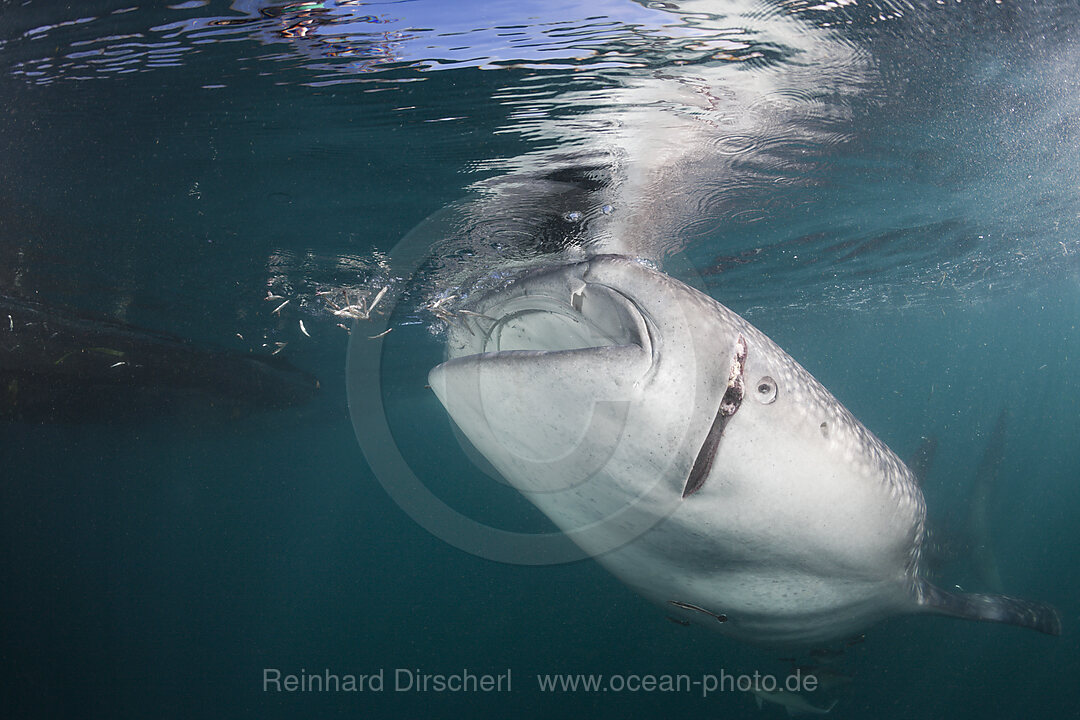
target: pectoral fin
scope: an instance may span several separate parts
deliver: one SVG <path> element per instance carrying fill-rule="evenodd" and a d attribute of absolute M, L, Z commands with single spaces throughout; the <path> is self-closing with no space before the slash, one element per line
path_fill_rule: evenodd
<path fill-rule="evenodd" d="M 953 593 L 942 590 L 925 581 L 919 581 L 916 591 L 918 603 L 928 612 L 971 620 L 1002 623 L 1036 630 L 1043 633 L 1056 636 L 1061 634 L 1061 622 L 1057 611 L 1048 604 L 1000 595 L 969 593 Z"/>

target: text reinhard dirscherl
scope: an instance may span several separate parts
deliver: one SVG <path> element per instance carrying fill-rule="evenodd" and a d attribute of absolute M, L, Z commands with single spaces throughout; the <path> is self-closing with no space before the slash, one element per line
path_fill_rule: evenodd
<path fill-rule="evenodd" d="M 277 668 L 263 668 L 262 686 L 263 692 L 288 693 L 381 693 L 385 692 L 454 693 L 464 692 L 505 693 L 512 692 L 512 672 L 509 667 L 503 672 L 477 672 L 467 669 L 432 674 L 415 668 L 380 668 L 364 674 L 334 672 L 330 670 L 284 672 Z M 708 673 L 692 676 L 688 674 L 537 674 L 535 690 L 544 693 L 581 693 L 604 692 L 627 693 L 667 693 L 700 692 L 703 697 L 718 692 L 811 692 L 817 689 L 817 677 L 797 671 L 782 678 L 757 672 L 750 674 L 731 674 L 722 669 L 718 674 Z"/>
<path fill-rule="evenodd" d="M 467 669 L 449 673 L 427 673 L 418 669 L 396 668 L 389 671 L 381 668 L 368 674 L 336 673 L 326 668 L 321 672 L 309 672 L 304 669 L 297 672 L 287 674 L 276 668 L 263 668 L 263 692 L 315 693 L 326 692 L 364 692 L 379 693 L 388 690 L 396 692 L 511 692 L 512 673 L 509 668 L 503 673 L 476 673 Z"/>

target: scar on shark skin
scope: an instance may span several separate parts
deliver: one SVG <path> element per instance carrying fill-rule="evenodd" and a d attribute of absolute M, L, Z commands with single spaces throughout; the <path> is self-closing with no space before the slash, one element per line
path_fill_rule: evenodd
<path fill-rule="evenodd" d="M 696 611 L 707 615 L 722 623 L 727 622 L 728 618 L 726 614 L 722 613 L 718 614 L 714 613 L 699 606 L 679 601 L 669 600 L 668 602 L 673 605 L 682 609 Z"/>
<path fill-rule="evenodd" d="M 708 475 L 715 457 L 721 437 L 726 425 L 738 410 L 743 400 L 745 387 L 743 377 L 747 355 L 747 348 L 745 338 L 740 334 L 737 340 L 729 374 L 726 390 L 707 436 L 694 462 L 682 494 L 684 499 L 698 491 L 703 485 Z"/>

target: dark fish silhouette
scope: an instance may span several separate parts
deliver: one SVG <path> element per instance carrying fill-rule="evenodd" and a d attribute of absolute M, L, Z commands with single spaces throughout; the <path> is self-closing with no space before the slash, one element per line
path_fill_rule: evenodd
<path fill-rule="evenodd" d="M 0 420 L 37 423 L 104 423 L 130 421 L 144 416 L 214 410 L 236 415 L 297 405 L 311 400 L 319 386 L 318 380 L 281 359 L 201 346 L 184 339 L 104 318 L 89 317 L 44 304 L 0 295 Z"/>

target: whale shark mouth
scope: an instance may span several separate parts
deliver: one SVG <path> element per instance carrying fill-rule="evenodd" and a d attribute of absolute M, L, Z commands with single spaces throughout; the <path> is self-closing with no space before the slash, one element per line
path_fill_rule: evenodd
<path fill-rule="evenodd" d="M 587 294 L 584 286 L 571 290 L 568 297 L 543 294 L 530 294 L 514 297 L 497 305 L 483 308 L 483 316 L 490 325 L 484 330 L 482 345 L 475 354 L 527 351 L 546 353 L 634 345 L 648 349 L 651 345 L 648 333 L 639 311 L 630 299 L 611 288 L 590 283 Z"/>
<path fill-rule="evenodd" d="M 684 499 L 700 490 L 711 470 L 724 430 L 741 405 L 745 392 L 744 374 L 747 355 L 747 343 L 743 336 L 739 334 L 733 355 L 726 389 L 713 422 L 691 469 L 682 494 Z"/>
<path fill-rule="evenodd" d="M 448 342 L 448 359 L 429 374 L 430 385 L 471 445 L 515 487 L 525 494 L 560 492 L 577 486 L 601 471 L 627 437 L 629 414 L 654 368 L 656 339 L 644 309 L 627 294 L 589 276 L 587 265 L 552 271 L 551 267 L 529 273 L 504 288 L 477 298 L 464 313 L 457 314 Z"/>

